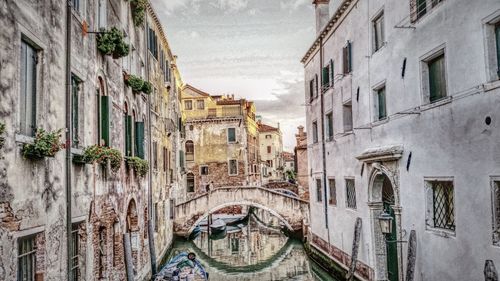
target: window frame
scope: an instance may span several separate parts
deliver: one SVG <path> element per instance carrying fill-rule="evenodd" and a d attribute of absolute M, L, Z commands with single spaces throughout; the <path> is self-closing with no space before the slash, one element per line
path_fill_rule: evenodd
<path fill-rule="evenodd" d="M 198 110 L 204 110 L 205 108 L 205 101 L 203 100 L 197 100 L 196 103 L 197 103 L 196 106 Z M 201 108 L 200 106 L 201 103 Z"/>
<path fill-rule="evenodd" d="M 18 123 L 20 134 L 31 137 L 35 136 L 37 128 L 38 100 L 41 93 L 40 87 L 41 83 L 39 82 L 41 67 L 39 63 L 43 49 L 27 36 L 25 34 L 21 34 L 21 38 L 20 42 L 21 46 L 19 74 L 20 74 L 19 85 L 20 85 L 19 96 L 19 121 Z M 28 80 L 29 76 L 27 66 L 28 68 L 28 56 L 31 51 L 34 63 L 31 70 L 32 74 L 30 87 L 28 90 Z M 29 106 L 29 113 L 28 110 L 28 100 L 31 100 Z M 31 121 L 27 120 L 29 114 Z M 26 63 L 22 62 L 24 58 Z M 25 75 L 23 75 L 23 70 L 25 71 Z M 30 122 L 33 124 L 26 124 Z"/>
<path fill-rule="evenodd" d="M 200 165 L 200 175 L 209 175 L 209 166 L 207 165 Z M 204 172 L 204 169 L 206 169 L 206 172 Z"/>
<path fill-rule="evenodd" d="M 372 53 L 375 53 L 385 46 L 385 23 L 384 10 L 382 9 L 373 19 L 371 22 L 372 24 L 372 36 L 373 40 L 372 45 L 373 50 Z"/>
<path fill-rule="evenodd" d="M 36 254 L 37 250 L 36 237 L 39 233 L 31 234 L 17 238 L 17 256 L 16 260 L 18 268 L 17 269 L 17 280 L 35 280 L 36 272 Z M 27 242 L 31 244 L 30 246 L 31 248 L 25 252 L 22 252 L 23 246 L 23 242 Z M 26 272 L 28 275 L 27 279 L 22 278 L 24 272 L 24 268 L 25 269 L 30 272 Z M 22 265 L 24 260 L 27 260 L 26 267 Z M 31 264 L 31 268 L 26 268 L 29 261 Z"/>
<path fill-rule="evenodd" d="M 327 141 L 329 141 L 333 140 L 334 136 L 333 117 L 333 111 L 329 111 L 329 112 L 325 114 L 326 123 L 327 125 L 325 129 L 326 130 L 325 135 Z"/>
<path fill-rule="evenodd" d="M 227 128 L 227 143 L 236 143 L 237 141 L 236 132 L 236 128 L 234 127 L 231 127 Z M 230 130 L 233 130 L 234 132 L 234 140 L 231 140 L 230 137 Z"/>
<path fill-rule="evenodd" d="M 385 82 L 373 89 L 374 97 L 374 105 L 375 109 L 374 116 L 374 121 L 382 121 L 387 119 L 388 118 L 387 107 L 387 90 Z M 383 103 L 384 113 L 382 116 L 381 111 L 381 93 L 383 93 Z"/>
<path fill-rule="evenodd" d="M 317 119 L 316 121 L 315 119 L 312 123 L 312 132 L 313 144 L 315 144 L 319 142 L 318 125 Z"/>
<path fill-rule="evenodd" d="M 322 182 L 321 178 L 315 178 L 315 182 L 316 196 L 316 203 L 320 203 L 323 202 L 323 189 Z"/>
<path fill-rule="evenodd" d="M 441 101 L 446 100 L 451 97 L 448 94 L 448 79 L 447 66 L 446 45 L 442 44 L 428 52 L 420 58 L 421 63 L 421 87 L 423 103 L 424 105 L 433 104 L 439 104 Z M 441 57 L 442 56 L 444 60 L 443 65 L 444 72 L 445 94 L 444 96 L 437 99 L 431 101 L 430 76 L 429 63 L 432 62 Z"/>
<path fill-rule="evenodd" d="M 492 222 L 492 242 L 494 246 L 500 247 L 500 176 L 494 176 L 490 178 L 491 192 L 491 200 Z"/>
<path fill-rule="evenodd" d="M 187 110 L 193 110 L 193 105 L 192 100 L 185 100 L 184 103 L 184 109 Z M 188 105 L 189 103 L 189 107 Z"/>
<path fill-rule="evenodd" d="M 228 159 L 228 175 L 231 176 L 237 176 L 239 174 L 238 171 L 238 160 L 236 159 Z M 235 169 L 236 173 L 231 173 L 231 164 L 234 160 L 235 165 Z"/>
<path fill-rule="evenodd" d="M 187 173 L 186 178 L 186 192 L 189 193 L 194 193 L 196 190 L 196 184 L 195 175 L 192 173 Z M 191 190 L 190 187 L 190 180 L 192 180 L 192 191 L 189 190 Z"/>
<path fill-rule="evenodd" d="M 455 183 L 453 177 L 424 177 L 424 182 L 426 197 L 426 214 L 425 218 L 426 222 L 426 229 L 434 232 L 437 234 L 445 236 L 450 235 L 455 235 L 456 231 L 456 206 L 455 202 L 456 198 L 455 193 Z M 451 193 L 453 197 L 452 200 L 452 208 L 453 224 L 451 228 L 447 228 L 436 226 L 435 220 L 436 220 L 435 208 L 436 208 L 434 200 L 435 200 L 434 188 L 432 183 L 436 182 L 444 182 L 451 183 L 452 190 Z"/>
<path fill-rule="evenodd" d="M 342 113 L 343 119 L 342 121 L 343 125 L 343 129 L 344 133 L 348 133 L 353 131 L 354 127 L 353 120 L 353 116 L 352 101 L 350 100 L 342 104 Z M 350 114 L 346 114 L 349 112 L 346 112 L 346 108 L 350 108 L 349 110 Z M 350 122 L 345 122 L 348 121 Z"/>
<path fill-rule="evenodd" d="M 337 194 L 336 181 L 334 177 L 326 179 L 328 180 L 328 205 L 333 206 L 337 206 Z M 332 191 L 332 187 L 331 183 L 333 182 L 333 193 Z M 332 201 L 332 194 L 334 195 Z"/>
<path fill-rule="evenodd" d="M 344 179 L 344 180 L 346 196 L 345 197 L 346 209 L 357 210 L 357 200 L 356 187 L 356 183 L 355 178 L 349 177 L 348 177 Z M 353 191 L 349 192 L 350 186 L 347 182 L 352 182 L 352 190 Z M 352 198 L 348 197 L 351 195 L 355 196 Z"/>

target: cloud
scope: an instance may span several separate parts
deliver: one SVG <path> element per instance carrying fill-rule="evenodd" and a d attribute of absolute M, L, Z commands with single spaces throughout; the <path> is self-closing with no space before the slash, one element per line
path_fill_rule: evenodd
<path fill-rule="evenodd" d="M 306 5 L 311 5 L 311 1 L 309 0 L 285 0 L 287 1 L 282 1 L 280 2 L 280 6 L 282 10 L 296 10 Z"/>
<path fill-rule="evenodd" d="M 248 0 L 218 0 L 218 5 L 220 9 L 225 10 L 229 12 L 237 12 L 243 9 L 247 8 L 248 4 Z"/>

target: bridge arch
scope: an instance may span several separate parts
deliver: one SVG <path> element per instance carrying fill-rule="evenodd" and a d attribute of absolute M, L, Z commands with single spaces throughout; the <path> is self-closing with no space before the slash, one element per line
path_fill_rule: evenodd
<path fill-rule="evenodd" d="M 309 203 L 307 201 L 275 191 L 260 187 L 220 187 L 175 206 L 174 231 L 177 235 L 188 236 L 189 234 L 200 221 L 211 213 L 228 206 L 241 205 L 253 206 L 268 211 L 282 221 L 289 230 L 295 231 L 302 230 L 303 222 L 307 222 L 309 214 Z"/>
<path fill-rule="evenodd" d="M 204 219 L 208 217 L 208 215 L 226 207 L 235 206 L 235 205 L 250 206 L 258 208 L 267 211 L 276 217 L 282 222 L 284 223 L 286 228 L 290 231 L 294 231 L 294 230 L 291 224 L 282 216 L 279 213 L 272 209 L 263 205 L 254 202 L 248 201 L 241 201 L 237 202 L 230 202 L 222 204 L 213 208 L 198 218 L 193 224 L 187 233 L 189 235 L 200 222 Z"/>

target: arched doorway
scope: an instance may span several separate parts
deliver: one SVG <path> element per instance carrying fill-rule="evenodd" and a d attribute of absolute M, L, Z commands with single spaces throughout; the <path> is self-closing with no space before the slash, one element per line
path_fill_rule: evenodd
<path fill-rule="evenodd" d="M 399 252 L 397 240 L 400 227 L 399 201 L 395 192 L 394 184 L 384 171 L 377 170 L 373 173 L 370 189 L 370 207 L 374 237 L 373 238 L 376 267 L 376 280 L 398 281 L 400 273 Z M 378 218 L 384 211 L 393 217 L 392 224 L 392 233 L 384 235 L 381 231 Z"/>

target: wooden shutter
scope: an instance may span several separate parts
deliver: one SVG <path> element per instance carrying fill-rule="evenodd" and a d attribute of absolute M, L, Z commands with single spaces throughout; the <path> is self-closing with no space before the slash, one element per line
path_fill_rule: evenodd
<path fill-rule="evenodd" d="M 348 72 L 348 56 L 347 51 L 348 53 L 347 47 L 344 47 L 342 50 L 343 53 L 342 58 L 343 62 L 342 60 L 343 68 L 343 74 L 347 74 Z"/>
<path fill-rule="evenodd" d="M 322 87 L 324 91 L 326 87 L 329 86 L 329 66 L 327 66 L 323 68 L 322 73 Z"/>
<path fill-rule="evenodd" d="M 144 152 L 144 122 L 135 122 L 135 133 L 136 131 L 135 138 L 136 152 L 136 156 L 142 159 L 146 158 L 145 157 Z"/>
<path fill-rule="evenodd" d="M 333 60 L 330 60 L 330 78 L 332 86 L 334 85 L 334 64 Z"/>
<path fill-rule="evenodd" d="M 347 43 L 347 55 L 348 65 L 347 63 L 348 69 L 348 73 L 352 72 L 352 44 L 349 40 Z"/>
<path fill-rule="evenodd" d="M 180 150 L 182 151 L 179 151 L 179 167 L 182 169 L 184 166 L 184 151 Z"/>
<path fill-rule="evenodd" d="M 497 66 L 497 74 L 499 78 L 500 76 L 500 23 L 496 25 L 495 30 L 496 38 L 496 42 Z"/>
<path fill-rule="evenodd" d="M 318 76 L 316 73 L 315 78 L 315 96 L 318 96 L 318 90 L 319 92 L 318 85 Z"/>
<path fill-rule="evenodd" d="M 430 94 L 429 98 L 431 102 L 438 100 L 446 96 L 445 68 L 444 61 L 445 63 L 444 56 L 445 55 L 441 55 L 428 63 L 429 73 L 429 86 Z"/>
<path fill-rule="evenodd" d="M 126 156 L 132 156 L 132 116 L 127 115 L 125 118 L 125 138 Z"/>
<path fill-rule="evenodd" d="M 112 100 L 110 96 L 101 96 L 101 138 L 101 144 L 105 146 L 110 146 L 110 122 L 111 112 Z"/>

